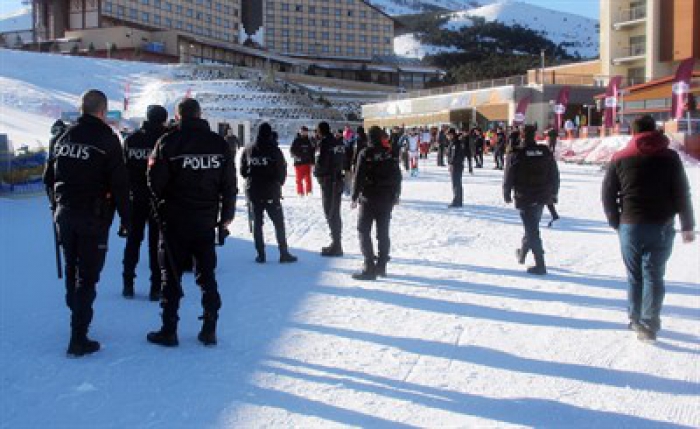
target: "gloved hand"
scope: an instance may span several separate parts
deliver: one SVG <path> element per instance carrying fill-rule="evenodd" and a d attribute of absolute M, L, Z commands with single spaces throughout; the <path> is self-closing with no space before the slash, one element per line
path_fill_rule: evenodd
<path fill-rule="evenodd" d="M 504 195 L 504 200 L 506 204 L 511 204 L 512 202 L 512 197 L 509 195 Z"/>
<path fill-rule="evenodd" d="M 126 226 L 122 224 L 119 228 L 117 233 L 119 237 L 123 238 L 127 238 L 129 234 L 129 228 Z"/>

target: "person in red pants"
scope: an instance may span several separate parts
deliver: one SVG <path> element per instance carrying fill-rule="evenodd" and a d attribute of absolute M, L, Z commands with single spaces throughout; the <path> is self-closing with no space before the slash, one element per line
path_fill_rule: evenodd
<path fill-rule="evenodd" d="M 293 159 L 296 172 L 296 180 L 297 194 L 301 196 L 312 194 L 312 189 L 311 170 L 314 163 L 315 148 L 308 135 L 308 128 L 304 125 L 290 147 L 290 151 Z"/>

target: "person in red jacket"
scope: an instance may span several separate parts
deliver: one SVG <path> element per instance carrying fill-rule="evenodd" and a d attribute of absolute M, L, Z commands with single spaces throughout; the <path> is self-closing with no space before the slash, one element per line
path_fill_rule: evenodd
<path fill-rule="evenodd" d="M 679 214 L 683 241 L 687 243 L 694 241 L 694 218 L 688 180 L 682 163 L 678 154 L 669 148 L 669 139 L 657 130 L 655 120 L 650 116 L 644 116 L 635 120 L 633 127 L 633 137 L 628 146 L 614 155 L 605 177 L 602 188 L 602 202 L 609 225 L 618 232 L 623 260 L 626 268 L 628 280 L 628 304 L 629 328 L 635 331 L 640 340 L 655 340 L 657 333 L 661 328 L 660 314 L 665 293 L 664 276 L 666 264 L 672 252 L 675 233 L 674 218 Z"/>

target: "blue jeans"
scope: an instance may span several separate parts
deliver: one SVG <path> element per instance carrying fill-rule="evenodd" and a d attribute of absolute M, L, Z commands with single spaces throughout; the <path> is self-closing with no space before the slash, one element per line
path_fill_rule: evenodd
<path fill-rule="evenodd" d="M 628 312 L 630 320 L 641 322 L 654 331 L 661 329 L 660 314 L 665 294 L 664 276 L 667 262 L 671 254 L 675 235 L 673 222 L 664 224 L 620 224 L 619 235 L 623 260 L 626 267 L 628 279 Z"/>

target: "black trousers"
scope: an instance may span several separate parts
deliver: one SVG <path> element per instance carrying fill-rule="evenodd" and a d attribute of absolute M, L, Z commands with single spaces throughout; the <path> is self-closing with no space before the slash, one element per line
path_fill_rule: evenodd
<path fill-rule="evenodd" d="M 94 214 L 90 211 L 77 210 L 59 206 L 55 215 L 59 239 L 62 245 L 65 262 L 65 279 L 66 293 L 65 298 L 66 304 L 71 311 L 71 325 L 74 332 L 81 334 L 86 334 L 93 317 L 93 304 L 96 297 L 96 287 L 103 269 L 108 245 L 108 236 L 111 220 Z"/>
<path fill-rule="evenodd" d="M 483 152 L 483 148 L 476 148 L 475 152 L 475 156 L 474 156 L 476 167 L 480 168 L 483 167 L 484 161 Z"/>
<path fill-rule="evenodd" d="M 324 213 L 329 226 L 333 243 L 340 244 L 342 233 L 342 222 L 340 210 L 344 183 L 342 178 L 333 179 L 328 177 L 325 177 L 320 180 L 320 184 L 322 193 L 322 201 Z"/>
<path fill-rule="evenodd" d="M 389 260 L 390 244 L 390 238 L 389 233 L 391 216 L 393 208 L 393 202 L 389 201 L 370 201 L 372 200 L 360 204 L 358 223 L 359 240 L 362 253 L 366 261 L 372 260 L 374 263 L 375 255 L 373 243 L 371 236 L 372 227 L 376 222 L 376 235 L 378 243 L 378 259 L 385 262 Z"/>
<path fill-rule="evenodd" d="M 552 218 L 559 218 L 559 216 L 554 203 L 549 203 L 551 204 L 547 204 L 547 208 Z"/>
<path fill-rule="evenodd" d="M 504 168 L 505 156 L 504 150 L 500 149 L 496 149 L 494 153 L 494 161 L 496 165 L 496 168 L 502 169 Z"/>
<path fill-rule="evenodd" d="M 437 161 L 437 165 L 440 166 L 445 166 L 445 148 L 443 145 L 439 145 L 438 148 Z"/>
<path fill-rule="evenodd" d="M 160 290 L 161 279 L 158 258 L 158 251 L 159 231 L 156 223 L 151 214 L 151 207 L 148 200 L 140 199 L 133 199 L 131 225 L 126 242 L 123 259 L 123 274 L 124 278 L 136 278 L 135 270 L 139 261 L 141 244 L 144 238 L 146 227 L 148 227 L 148 235 L 149 265 L 151 273 L 150 281 L 152 290 Z"/>
<path fill-rule="evenodd" d="M 525 233 L 522 240 L 522 250 L 526 252 L 530 250 L 536 255 L 543 255 L 544 251 L 542 241 L 541 239 L 539 226 L 543 212 L 544 206 L 543 204 L 534 204 L 519 208 L 520 212 L 520 216 L 523 224 Z"/>
<path fill-rule="evenodd" d="M 216 319 L 221 305 L 221 301 L 215 276 L 217 261 L 215 246 L 215 230 L 195 231 L 185 228 L 179 228 L 166 222 L 166 230 L 161 232 L 160 238 L 159 255 L 163 288 L 163 294 L 161 303 L 164 331 L 175 331 L 177 327 L 179 304 L 183 295 L 181 287 L 182 268 L 190 262 L 190 258 L 194 259 L 194 272 L 196 284 L 200 287 L 202 294 L 201 302 L 205 315 L 210 318 Z M 170 258 L 165 252 L 171 251 Z M 171 257 L 175 266 L 171 265 L 170 259 Z"/>
<path fill-rule="evenodd" d="M 265 250 L 265 245 L 263 233 L 264 215 L 266 211 L 273 224 L 275 229 L 276 237 L 280 252 L 287 252 L 287 245 L 284 218 L 283 209 L 280 200 L 275 200 L 265 200 L 251 201 L 253 214 L 253 231 L 255 247 L 259 254 L 264 254 Z"/>
<path fill-rule="evenodd" d="M 452 204 L 458 206 L 463 206 L 463 184 L 462 186 L 464 166 L 463 164 L 453 164 L 451 167 L 451 177 L 453 192 L 453 199 Z"/>

